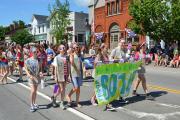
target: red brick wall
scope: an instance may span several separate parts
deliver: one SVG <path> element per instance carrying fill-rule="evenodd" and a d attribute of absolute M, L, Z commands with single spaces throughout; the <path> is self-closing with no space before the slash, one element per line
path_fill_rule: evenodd
<path fill-rule="evenodd" d="M 128 1 L 125 1 L 121 0 L 123 1 L 120 5 L 120 14 L 113 15 L 109 16 L 107 16 L 107 3 L 106 6 L 98 8 L 95 9 L 95 32 L 104 32 L 105 34 L 105 38 L 104 36 L 105 43 L 109 45 L 110 41 L 109 32 L 109 30 L 112 24 L 115 23 L 119 25 L 121 32 L 122 37 L 124 38 L 125 36 L 125 31 L 124 31 L 127 25 L 127 23 L 133 18 L 129 15 L 128 10 Z M 142 42 L 146 39 L 144 38 L 146 37 L 140 36 L 140 40 L 138 41 Z"/>

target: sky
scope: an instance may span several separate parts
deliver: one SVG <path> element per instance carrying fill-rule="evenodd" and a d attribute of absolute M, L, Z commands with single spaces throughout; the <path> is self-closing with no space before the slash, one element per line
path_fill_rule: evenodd
<path fill-rule="evenodd" d="M 12 23 L 12 21 L 15 21 L 22 20 L 27 24 L 31 22 L 32 15 L 35 14 L 45 15 L 49 15 L 48 6 L 50 3 L 51 5 L 56 1 L 54 0 L 0 0 L 0 25 L 6 26 Z M 88 13 L 88 5 L 90 0 L 69 0 L 70 6 L 70 10 L 73 11 L 79 12 L 84 11 L 82 12 Z M 65 0 L 59 0 L 63 2 Z"/>

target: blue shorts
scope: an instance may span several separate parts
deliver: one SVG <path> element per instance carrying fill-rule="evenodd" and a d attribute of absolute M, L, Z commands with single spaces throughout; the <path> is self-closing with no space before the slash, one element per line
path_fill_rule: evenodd
<path fill-rule="evenodd" d="M 0 65 L 2 68 L 7 66 L 5 62 L 1 62 Z"/>
<path fill-rule="evenodd" d="M 52 61 L 47 61 L 47 64 L 50 65 L 51 65 L 53 61 L 51 60 Z"/>
<path fill-rule="evenodd" d="M 77 88 L 81 86 L 82 86 L 82 79 L 79 78 L 81 77 L 72 77 L 72 82 L 74 87 Z"/>

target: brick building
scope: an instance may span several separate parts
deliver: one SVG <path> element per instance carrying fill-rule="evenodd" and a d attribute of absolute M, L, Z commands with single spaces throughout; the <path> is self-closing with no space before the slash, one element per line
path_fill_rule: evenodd
<path fill-rule="evenodd" d="M 94 15 L 92 18 L 92 19 L 94 18 L 94 31 L 95 33 L 93 39 L 94 42 L 98 40 L 98 39 L 102 39 L 104 41 L 101 41 L 105 43 L 111 48 L 115 48 L 113 47 L 117 46 L 118 40 L 121 38 L 125 38 L 126 41 L 129 40 L 133 42 L 139 43 L 139 42 L 141 43 L 145 41 L 145 37 L 143 36 L 137 36 L 134 38 L 132 38 L 128 37 L 128 34 L 126 28 L 128 28 L 127 25 L 128 23 L 132 18 L 129 14 L 128 10 L 129 0 L 94 0 L 94 3 L 93 1 L 94 6 L 89 6 L 90 10 L 90 11 L 94 10 Z"/>

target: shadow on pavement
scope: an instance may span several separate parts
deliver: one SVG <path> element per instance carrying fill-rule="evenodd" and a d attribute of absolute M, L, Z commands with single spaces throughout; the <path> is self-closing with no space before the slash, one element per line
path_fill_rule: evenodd
<path fill-rule="evenodd" d="M 50 104 L 38 105 L 40 110 L 43 109 L 48 109 L 52 107 L 52 106 L 51 102 Z"/>
<path fill-rule="evenodd" d="M 112 102 L 113 107 L 118 107 L 123 106 L 134 103 L 139 102 L 144 100 L 148 100 L 155 101 L 155 98 L 162 96 L 168 93 L 169 92 L 163 91 L 153 91 L 155 92 L 151 92 L 147 95 L 150 95 L 150 97 L 147 97 L 143 94 L 138 94 L 138 96 L 134 96 L 126 98 L 125 100 L 129 102 L 127 103 L 120 103 L 119 100 L 116 100 Z"/>
<path fill-rule="evenodd" d="M 85 77 L 87 78 L 83 78 L 83 82 L 94 82 L 94 78 L 92 77 Z"/>
<path fill-rule="evenodd" d="M 92 105 L 91 101 L 89 100 L 85 101 L 80 101 L 80 104 L 83 106 L 88 106 Z"/>

